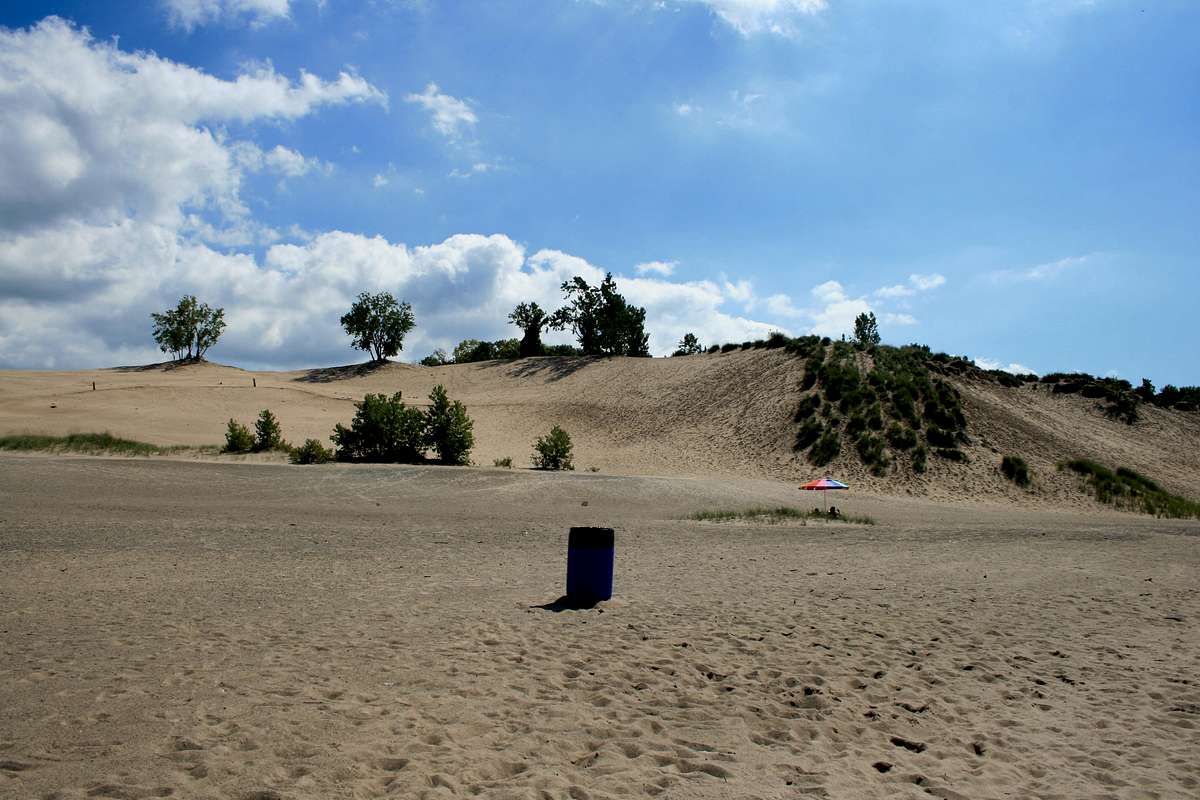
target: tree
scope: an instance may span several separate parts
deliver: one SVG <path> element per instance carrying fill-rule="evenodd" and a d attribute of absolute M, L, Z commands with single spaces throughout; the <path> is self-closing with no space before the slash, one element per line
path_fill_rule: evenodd
<path fill-rule="evenodd" d="M 175 360 L 200 360 L 211 346 L 215 344 L 226 326 L 223 317 L 225 309 L 214 309 L 206 304 L 199 303 L 194 295 L 185 295 L 174 308 L 161 313 L 152 313 L 153 337 L 164 353 L 173 353 Z"/>
<path fill-rule="evenodd" d="M 550 316 L 535 302 L 518 304 L 508 317 L 509 321 L 522 329 L 523 333 L 519 349 L 519 357 L 523 358 L 543 355 L 543 349 L 541 339 L 541 332 L 550 322 Z"/>
<path fill-rule="evenodd" d="M 572 455 L 573 447 L 569 434 L 559 426 L 554 425 L 547 436 L 538 439 L 534 445 L 535 452 L 532 458 L 532 463 L 535 468 L 550 470 L 573 470 Z"/>
<path fill-rule="evenodd" d="M 337 423 L 331 438 L 337 449 L 336 456 L 339 461 L 356 461 L 382 463 L 413 463 L 421 461 L 426 444 L 426 415 L 416 408 L 407 407 L 401 399 L 401 393 L 397 392 L 390 398 L 383 394 L 366 394 L 362 402 L 356 402 L 356 413 L 349 429 Z"/>
<path fill-rule="evenodd" d="M 493 359 L 496 357 L 494 345 L 490 342 L 473 339 L 465 339 L 454 348 L 453 357 L 455 363 L 468 363 Z"/>
<path fill-rule="evenodd" d="M 402 348 L 403 337 L 416 325 L 410 304 L 406 302 L 398 302 L 388 291 L 375 294 L 364 293 L 360 294 L 348 313 L 341 317 L 340 322 L 346 333 L 353 337 L 352 347 L 370 352 L 375 361 L 383 361 L 396 355 Z"/>
<path fill-rule="evenodd" d="M 697 338 L 693 333 L 689 332 L 680 340 L 677 350 L 671 355 L 676 356 L 681 356 L 694 355 L 703 352 L 702 346 Z"/>
<path fill-rule="evenodd" d="M 1142 378 L 1140 386 L 1134 390 L 1134 394 L 1142 401 L 1151 403 L 1155 400 L 1156 392 L 1153 383 L 1147 378 Z"/>
<path fill-rule="evenodd" d="M 427 356 L 420 361 L 421 365 L 432 367 L 440 366 L 453 363 L 443 348 L 437 348 L 431 355 Z"/>
<path fill-rule="evenodd" d="M 287 449 L 287 445 L 283 440 L 280 424 L 274 414 L 268 409 L 263 409 L 260 414 L 255 424 L 254 450 L 258 452 L 281 449 Z"/>
<path fill-rule="evenodd" d="M 450 401 L 443 385 L 436 385 L 429 396 L 430 404 L 426 412 L 427 426 L 427 442 L 436 451 L 441 462 L 447 464 L 461 465 L 469 463 L 469 454 L 474 444 L 472 420 L 467 416 L 465 406 L 459 401 Z"/>
<path fill-rule="evenodd" d="M 577 276 L 563 283 L 561 287 L 568 304 L 551 315 L 549 326 L 559 330 L 570 327 L 575 334 L 585 355 L 615 355 L 649 357 L 648 336 L 644 331 L 645 309 L 631 305 L 618 293 L 611 273 L 607 273 L 600 286 L 589 286 L 583 278 Z"/>
<path fill-rule="evenodd" d="M 878 346 L 881 341 L 876 318 L 873 312 L 863 312 L 855 319 L 854 328 L 854 339 L 858 346 L 865 349 L 872 349 Z"/>

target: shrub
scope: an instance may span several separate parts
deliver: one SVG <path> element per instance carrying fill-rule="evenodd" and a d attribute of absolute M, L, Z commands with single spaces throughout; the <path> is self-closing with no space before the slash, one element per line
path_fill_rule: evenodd
<path fill-rule="evenodd" d="M 751 349 L 754 343 L 751 341 L 746 341 L 741 344 L 740 349 L 745 350 Z"/>
<path fill-rule="evenodd" d="M 814 418 L 810 418 L 803 423 L 797 434 L 793 449 L 798 452 L 807 448 L 819 439 L 824 430 L 824 426 Z"/>
<path fill-rule="evenodd" d="M 419 409 L 407 407 L 401 399 L 401 395 L 398 391 L 390 398 L 383 394 L 367 394 L 362 401 L 356 403 L 356 413 L 349 429 L 337 423 L 332 438 L 337 449 L 336 458 L 341 461 L 384 463 L 414 463 L 422 460 L 426 442 L 426 416 Z"/>
<path fill-rule="evenodd" d="M 572 455 L 573 447 L 569 434 L 559 426 L 554 425 L 546 436 L 538 439 L 534 445 L 535 452 L 532 458 L 532 463 L 535 468 L 549 470 L 573 470 Z"/>
<path fill-rule="evenodd" d="M 883 426 L 883 421 L 881 408 L 879 403 L 875 401 L 867 411 L 866 419 L 866 423 L 869 428 L 876 431 L 882 430 Z"/>
<path fill-rule="evenodd" d="M 890 462 L 884 450 L 883 440 L 878 437 L 868 433 L 864 433 L 856 439 L 855 444 L 860 457 L 874 475 L 881 476 L 885 474 Z"/>
<path fill-rule="evenodd" d="M 833 460 L 840 453 L 840 437 L 836 430 L 829 428 L 824 431 L 812 448 L 809 454 L 809 461 L 816 466 L 824 466 Z"/>
<path fill-rule="evenodd" d="M 512 468 L 512 457 L 506 457 L 494 459 L 493 464 L 494 467 Z"/>
<path fill-rule="evenodd" d="M 905 451 L 909 450 L 916 446 L 917 441 L 915 432 L 909 428 L 894 422 L 888 428 L 886 436 L 888 442 L 895 450 Z"/>
<path fill-rule="evenodd" d="M 911 464 L 914 472 L 920 474 L 925 472 L 927 467 L 927 451 L 924 445 L 918 445 L 913 452 L 911 460 Z"/>
<path fill-rule="evenodd" d="M 257 452 L 280 449 L 286 449 L 286 444 L 283 440 L 280 425 L 274 414 L 267 409 L 263 409 L 260 414 L 255 424 L 255 434 L 253 449 Z"/>
<path fill-rule="evenodd" d="M 255 441 L 248 428 L 231 417 L 227 424 L 227 429 L 225 437 L 226 442 L 222 452 L 233 453 L 239 453 L 248 452 L 254 449 Z"/>
<path fill-rule="evenodd" d="M 674 356 L 682 356 L 695 355 L 703 352 L 702 346 L 694 333 L 688 332 L 682 338 L 678 344 L 677 349 L 671 354 Z"/>
<path fill-rule="evenodd" d="M 1019 456 L 1007 455 L 1002 458 L 1000 466 L 1001 471 L 1004 476 L 1022 488 L 1029 485 L 1031 481 L 1029 470 L 1025 460 Z"/>
<path fill-rule="evenodd" d="M 291 449 L 289 458 L 291 463 L 304 465 L 315 464 L 323 464 L 333 460 L 334 454 L 331 449 L 325 447 L 319 440 L 309 438 L 302 445 Z"/>
<path fill-rule="evenodd" d="M 816 414 L 820 408 L 821 401 L 819 395 L 814 394 L 802 397 L 794 416 L 794 422 L 803 422 Z"/>
<path fill-rule="evenodd" d="M 951 461 L 962 462 L 966 462 L 968 457 L 960 450 L 956 448 L 939 448 L 934 451 L 940 457 Z"/>
<path fill-rule="evenodd" d="M 450 401 L 444 387 L 437 384 L 429 394 L 430 404 L 426 412 L 426 429 L 427 443 L 438 455 L 443 464 L 461 465 L 469 463 L 469 454 L 474 445 L 473 422 L 466 413 L 465 406 L 459 401 Z"/>
<path fill-rule="evenodd" d="M 727 353 L 737 349 L 739 345 L 732 343 L 727 343 L 722 345 L 720 349 L 720 353 Z"/>
<path fill-rule="evenodd" d="M 954 447 L 956 443 L 954 435 L 948 431 L 943 430 L 937 427 L 931 427 L 926 430 L 926 439 L 930 445 L 937 447 Z"/>
<path fill-rule="evenodd" d="M 446 353 L 444 349 L 438 348 L 431 354 L 420 360 L 421 366 L 434 367 L 446 365 L 452 362 Z"/>
<path fill-rule="evenodd" d="M 766 348 L 773 349 L 787 346 L 790 342 L 789 338 L 782 331 L 771 331 L 764 345 Z"/>
<path fill-rule="evenodd" d="M 706 353 L 709 354 L 715 354 L 721 350 L 721 346 L 714 344 L 707 348 Z"/>

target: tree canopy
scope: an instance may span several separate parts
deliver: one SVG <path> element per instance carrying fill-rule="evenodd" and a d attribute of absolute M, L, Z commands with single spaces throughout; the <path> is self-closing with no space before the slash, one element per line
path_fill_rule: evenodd
<path fill-rule="evenodd" d="M 375 294 L 364 293 L 360 294 L 348 313 L 341 317 L 340 322 L 346 333 L 352 336 L 354 348 L 370 352 L 375 361 L 382 361 L 394 356 L 402 349 L 404 336 L 416 325 L 410 304 L 406 302 L 398 302 L 388 291 Z"/>
<path fill-rule="evenodd" d="M 861 348 L 872 349 L 878 346 L 881 341 L 876 318 L 873 312 L 865 312 L 858 315 L 854 324 L 854 340 Z"/>
<path fill-rule="evenodd" d="M 522 329 L 523 333 L 519 348 L 520 358 L 543 355 L 543 348 L 540 336 L 542 331 L 550 322 L 550 316 L 535 302 L 521 303 L 509 314 L 509 321 Z"/>
<path fill-rule="evenodd" d="M 681 339 L 675 352 L 672 353 L 673 356 L 683 356 L 699 354 L 703 351 L 702 346 L 694 333 L 688 332 Z"/>
<path fill-rule="evenodd" d="M 226 326 L 223 308 L 212 309 L 208 304 L 199 303 L 194 295 L 185 295 L 173 309 L 151 314 L 153 325 L 153 338 L 163 352 L 173 354 L 175 359 L 200 359 L 210 347 L 216 343 Z"/>
<path fill-rule="evenodd" d="M 615 355 L 649 357 L 648 336 L 644 331 L 645 309 L 631 305 L 617 291 L 615 282 L 611 273 L 607 273 L 600 286 L 591 286 L 581 277 L 577 276 L 561 284 L 567 304 L 550 316 L 550 327 L 560 330 L 570 328 L 576 336 L 585 355 Z"/>

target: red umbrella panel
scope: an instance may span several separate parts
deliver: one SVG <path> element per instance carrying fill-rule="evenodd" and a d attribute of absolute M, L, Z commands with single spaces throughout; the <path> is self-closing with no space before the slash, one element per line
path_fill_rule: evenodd
<path fill-rule="evenodd" d="M 845 490 L 849 488 L 847 484 L 838 481 L 826 476 L 826 477 L 808 482 L 797 487 L 802 490 L 819 491 L 823 492 L 831 490 Z M 827 509 L 827 501 L 825 501 L 825 495 L 822 496 Z"/>

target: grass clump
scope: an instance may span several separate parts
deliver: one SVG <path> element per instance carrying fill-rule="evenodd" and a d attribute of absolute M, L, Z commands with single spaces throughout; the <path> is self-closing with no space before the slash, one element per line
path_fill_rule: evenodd
<path fill-rule="evenodd" d="M 1129 468 L 1122 467 L 1114 471 L 1089 459 L 1071 459 L 1060 465 L 1060 469 L 1067 469 L 1081 476 L 1090 492 L 1101 502 L 1120 508 L 1168 518 L 1200 518 L 1200 504 L 1164 490 L 1154 481 Z"/>
<path fill-rule="evenodd" d="M 532 464 L 536 469 L 551 470 L 573 470 L 573 445 L 569 434 L 559 426 L 555 425 L 546 436 L 540 438 L 535 442 Z"/>
<path fill-rule="evenodd" d="M 161 447 L 144 442 L 117 437 L 107 432 L 101 433 L 79 433 L 60 436 L 33 434 L 19 434 L 0 437 L 0 450 L 15 451 L 34 451 L 67 452 L 98 454 L 114 454 L 132 456 L 145 456 L 166 454 L 186 449 L 182 447 Z"/>
<path fill-rule="evenodd" d="M 965 462 L 968 460 L 966 454 L 962 451 L 956 448 L 938 448 L 934 450 L 938 456 L 949 461 L 960 462 Z"/>
<path fill-rule="evenodd" d="M 334 460 L 335 455 L 333 450 L 324 446 L 319 440 L 309 438 L 302 445 L 291 449 L 289 455 L 291 463 L 300 465 L 323 464 Z"/>
<path fill-rule="evenodd" d="M 1021 456 L 1007 455 L 1002 458 L 1000 466 L 1001 473 L 1007 478 L 1020 487 L 1026 487 L 1030 485 L 1031 481 L 1030 472 L 1027 464 Z"/>
<path fill-rule="evenodd" d="M 911 460 L 911 465 L 914 473 L 919 474 L 925 473 L 927 468 L 927 448 L 923 445 L 918 445 L 913 452 Z"/>
<path fill-rule="evenodd" d="M 689 519 L 698 521 L 713 522 L 752 521 L 773 524 L 797 520 L 803 521 L 814 520 L 846 522 L 851 524 L 874 525 L 876 520 L 868 516 L 842 515 L 832 516 L 817 509 L 809 511 L 783 506 L 778 507 L 758 507 L 741 510 L 704 510 L 691 515 Z"/>
<path fill-rule="evenodd" d="M 494 467 L 507 468 L 511 469 L 513 462 L 511 457 L 500 458 L 494 459 L 493 464 Z"/>

